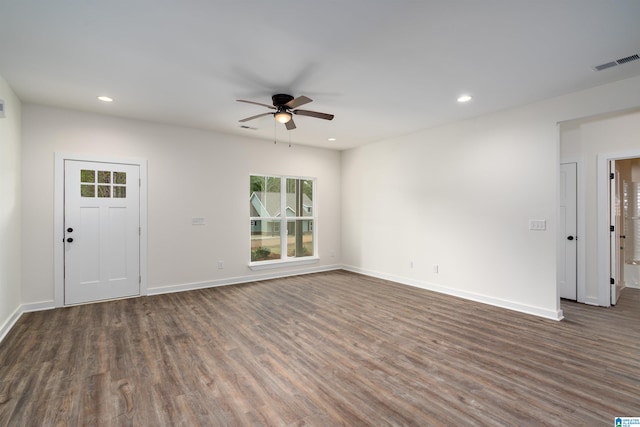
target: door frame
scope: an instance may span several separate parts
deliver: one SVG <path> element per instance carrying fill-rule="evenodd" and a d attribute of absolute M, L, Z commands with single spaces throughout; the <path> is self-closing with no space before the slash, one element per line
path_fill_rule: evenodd
<path fill-rule="evenodd" d="M 147 233 L 148 229 L 147 212 L 147 160 L 140 158 L 124 158 L 86 154 L 54 152 L 54 227 L 53 234 L 54 256 L 54 307 L 64 307 L 64 169 L 66 160 L 137 165 L 140 169 L 140 177 L 141 181 L 140 190 L 140 273 L 141 278 L 140 287 L 140 297 L 148 294 L 147 256 L 148 252 L 147 245 Z"/>
<path fill-rule="evenodd" d="M 640 158 L 640 149 L 620 152 L 602 153 L 597 154 L 597 229 L 597 269 L 598 291 L 598 305 L 606 307 L 611 306 L 611 287 L 610 283 L 611 273 L 610 263 L 611 245 L 611 240 L 609 228 L 610 224 L 610 202 L 611 202 L 609 170 L 610 161 L 615 160 L 622 160 L 636 158 Z"/>

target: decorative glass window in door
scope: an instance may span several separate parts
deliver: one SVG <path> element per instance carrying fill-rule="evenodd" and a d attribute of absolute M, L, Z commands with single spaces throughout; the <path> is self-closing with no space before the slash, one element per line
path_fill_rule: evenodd
<path fill-rule="evenodd" d="M 126 172 L 118 172 L 89 170 L 83 169 L 80 172 L 81 189 L 81 197 L 92 198 L 126 198 Z"/>

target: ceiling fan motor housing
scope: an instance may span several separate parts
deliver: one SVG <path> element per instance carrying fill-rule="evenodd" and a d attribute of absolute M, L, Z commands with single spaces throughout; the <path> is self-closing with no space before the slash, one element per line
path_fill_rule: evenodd
<path fill-rule="evenodd" d="M 272 96 L 273 105 L 277 107 L 282 106 L 283 106 L 289 102 L 294 99 L 294 97 L 290 95 L 286 94 L 276 94 Z"/>

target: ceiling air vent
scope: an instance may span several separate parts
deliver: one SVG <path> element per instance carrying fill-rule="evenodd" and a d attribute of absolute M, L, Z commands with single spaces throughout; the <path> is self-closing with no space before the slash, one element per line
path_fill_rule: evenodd
<path fill-rule="evenodd" d="M 618 59 L 616 62 L 619 64 L 623 64 L 634 61 L 640 59 L 640 56 L 637 54 L 635 54 L 621 59 Z"/>
<path fill-rule="evenodd" d="M 635 61 L 640 59 L 640 57 L 637 53 L 633 55 L 613 61 L 609 62 L 593 67 L 594 71 L 600 71 L 620 65 Z"/>

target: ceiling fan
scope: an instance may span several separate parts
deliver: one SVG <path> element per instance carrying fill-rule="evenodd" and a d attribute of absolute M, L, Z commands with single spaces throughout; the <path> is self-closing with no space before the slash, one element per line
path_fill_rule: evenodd
<path fill-rule="evenodd" d="M 272 98 L 273 105 L 270 105 L 252 101 L 244 100 L 236 100 L 239 102 L 254 104 L 266 107 L 276 111 L 255 115 L 238 121 L 244 122 L 268 115 L 273 115 L 278 122 L 285 124 L 287 130 L 294 130 L 296 126 L 292 118 L 293 114 L 318 118 L 326 120 L 332 120 L 335 115 L 307 110 L 295 109 L 310 102 L 313 100 L 305 96 L 300 96 L 296 98 L 287 94 L 274 94 Z"/>

